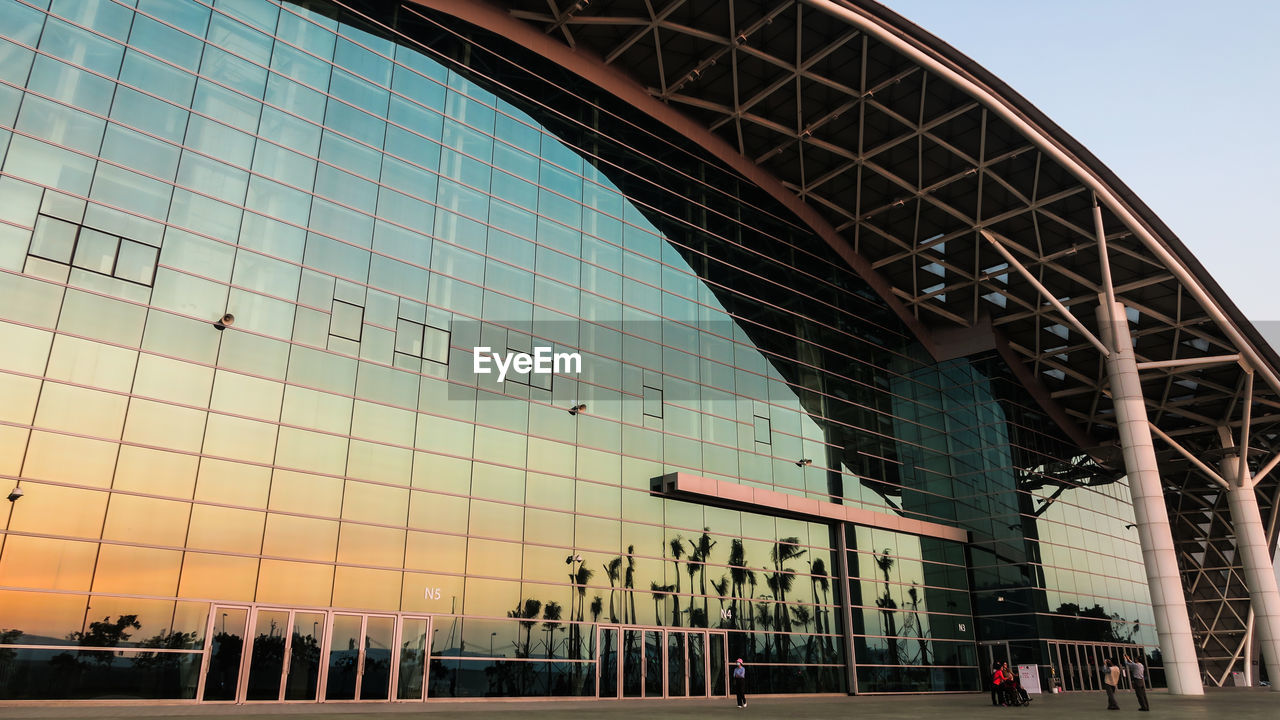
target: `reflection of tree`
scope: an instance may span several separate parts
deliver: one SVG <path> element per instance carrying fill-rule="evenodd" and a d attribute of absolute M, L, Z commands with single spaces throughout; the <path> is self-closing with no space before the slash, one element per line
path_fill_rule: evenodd
<path fill-rule="evenodd" d="M 753 589 L 755 584 L 754 571 L 747 568 L 744 545 L 742 539 L 732 539 L 728 563 L 730 567 L 730 578 L 732 583 L 733 609 L 732 627 L 742 627 L 738 624 L 742 612 L 739 606 L 739 598 L 744 598 L 749 577 Z M 747 614 L 750 621 L 751 612 L 748 608 Z"/>
<path fill-rule="evenodd" d="M 507 612 L 507 617 L 517 619 L 520 627 L 524 629 L 526 637 L 523 644 L 519 643 L 518 633 L 514 650 L 516 657 L 529 658 L 531 648 L 531 634 L 533 626 L 537 624 L 537 619 L 542 607 L 542 602 L 533 598 L 527 598 L 513 610 Z"/>
<path fill-rule="evenodd" d="M 690 541 L 691 550 L 689 558 L 689 564 L 696 567 L 697 571 L 701 574 L 700 581 L 700 593 L 703 597 L 703 623 L 699 625 L 691 622 L 691 626 L 707 627 L 706 617 L 708 613 L 708 601 L 706 589 L 706 564 L 710 559 L 712 549 L 717 543 L 711 540 L 709 534 L 709 527 L 704 527 L 704 531 L 696 541 Z M 692 593 L 693 570 L 690 570 L 690 584 Z M 691 613 L 692 611 L 692 599 L 691 601 Z"/>
<path fill-rule="evenodd" d="M 673 605 L 672 626 L 677 627 L 681 626 L 679 596 L 681 592 L 680 577 L 680 560 L 684 553 L 683 539 L 679 536 L 669 541 L 669 545 L 673 564 L 675 571 L 675 593 Z"/>
<path fill-rule="evenodd" d="M 1084 608 L 1075 603 L 1064 603 L 1058 607 L 1052 620 L 1055 638 L 1078 641 L 1127 644 L 1132 642 L 1139 625 L 1136 620 L 1131 624 L 1117 614 L 1108 614 L 1104 608 L 1097 604 L 1089 608 Z"/>
<path fill-rule="evenodd" d="M 881 570 L 885 582 L 883 595 L 876 600 L 877 607 L 879 607 L 883 618 L 883 628 L 888 640 L 889 649 L 886 664 L 898 664 L 900 660 L 895 613 L 898 607 L 891 594 L 890 570 L 896 561 L 890 555 L 890 548 L 886 548 L 881 554 L 872 553 L 877 567 Z"/>
<path fill-rule="evenodd" d="M 778 603 L 775 624 L 780 635 L 777 646 L 780 661 L 787 661 L 790 651 L 791 616 L 786 608 L 787 594 L 792 588 L 794 581 L 794 571 L 786 566 L 787 562 L 797 559 L 807 551 L 799 547 L 799 538 L 794 536 L 781 539 L 771 548 L 770 555 L 774 569 L 769 580 L 769 587 L 775 594 Z"/>
<path fill-rule="evenodd" d="M 78 631 L 68 634 L 68 639 L 80 646 L 102 648 L 114 648 L 131 637 L 130 629 L 136 630 L 142 628 L 135 614 L 119 615 L 113 623 L 108 615 L 102 621 L 90 623 L 88 632 Z M 114 653 L 107 652 L 77 651 L 77 658 L 88 656 L 101 665 L 110 666 L 114 659 Z"/>
<path fill-rule="evenodd" d="M 12 648 L 0 647 L 0 689 L 9 684 L 17 654 Z M 0 629 L 0 645 L 16 644 L 24 632 L 18 629 Z"/>
<path fill-rule="evenodd" d="M 659 585 L 657 582 L 651 581 L 651 594 L 654 599 L 656 623 L 659 627 L 663 626 L 661 605 L 674 588 L 674 585 Z"/>
<path fill-rule="evenodd" d="M 617 582 L 620 577 L 622 557 L 618 555 L 603 566 L 610 583 L 609 604 L 609 615 L 611 623 L 618 623 L 614 600 Z"/>
<path fill-rule="evenodd" d="M 719 627 L 725 627 L 725 606 L 726 596 L 729 590 L 729 577 L 726 575 L 722 575 L 719 581 L 712 580 L 712 589 L 716 592 L 719 602 L 720 618 Z"/>
<path fill-rule="evenodd" d="M 132 659 L 133 666 L 153 678 L 156 686 L 161 688 L 180 687 L 181 661 L 189 656 L 185 654 L 145 651 L 136 654 Z M 182 649 L 194 646 L 199 638 L 195 632 L 163 632 L 139 642 L 137 647 L 151 649 Z"/>
<path fill-rule="evenodd" d="M 818 588 L 822 591 L 821 605 L 818 609 L 817 632 L 825 634 L 821 641 L 824 651 L 824 662 L 829 663 L 834 660 L 835 650 L 830 635 L 834 632 L 830 623 L 829 597 L 830 582 L 823 558 L 817 558 L 812 562 L 811 569 L 813 588 L 813 600 L 818 603 Z"/>
<path fill-rule="evenodd" d="M 570 625 L 569 629 L 570 659 L 581 659 L 581 635 L 582 629 L 580 624 L 584 619 L 584 609 L 587 584 L 594 573 L 583 564 L 579 563 L 576 571 L 570 573 L 571 582 L 574 586 L 571 594 L 570 615 L 571 620 L 575 619 L 573 608 L 574 600 L 576 595 L 577 611 L 576 619 L 578 623 Z"/>
<path fill-rule="evenodd" d="M 228 633 L 224 631 L 215 634 L 211 641 L 211 651 L 209 659 L 209 667 L 206 682 L 205 700 L 225 700 L 234 699 L 244 639 L 237 633 Z"/>

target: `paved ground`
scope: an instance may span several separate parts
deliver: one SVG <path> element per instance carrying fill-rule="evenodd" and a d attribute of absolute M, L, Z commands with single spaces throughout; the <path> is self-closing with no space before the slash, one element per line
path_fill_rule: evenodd
<path fill-rule="evenodd" d="M 169 718 L 228 717 L 244 720 L 283 718 L 338 720 L 391 720 L 417 713 L 439 718 L 461 716 L 468 720 L 592 720 L 596 718 L 655 718 L 663 720 L 702 720 L 755 717 L 792 720 L 920 718 L 936 716 L 951 720 L 1033 717 L 1037 720 L 1073 720 L 1088 716 L 1172 720 L 1276 720 L 1280 715 L 1280 696 L 1263 689 L 1211 690 L 1203 697 L 1170 696 L 1159 691 L 1151 694 L 1152 714 L 1138 716 L 1136 700 L 1131 693 L 1120 693 L 1119 700 L 1122 710 L 1113 716 L 1106 712 L 1104 693 L 1040 696 L 1027 708 L 992 708 L 987 695 L 967 694 L 921 696 L 784 698 L 774 697 L 749 698 L 749 707 L 739 711 L 732 700 L 612 701 L 540 701 L 434 702 L 426 704 L 341 705 L 324 704 L 240 706 L 32 705 L 0 704 L 0 718 L 15 720 L 42 718 L 143 718 L 161 720 Z"/>

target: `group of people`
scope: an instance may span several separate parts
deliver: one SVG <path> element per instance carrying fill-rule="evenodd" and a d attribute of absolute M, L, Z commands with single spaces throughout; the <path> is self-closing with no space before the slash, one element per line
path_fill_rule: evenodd
<path fill-rule="evenodd" d="M 992 665 L 991 698 L 993 706 L 1010 706 L 1025 705 L 1030 702 L 1030 698 L 1021 686 L 1018 676 L 1010 671 L 1007 662 L 997 662 Z M 1139 704 L 1139 711 L 1150 711 L 1145 684 L 1145 667 L 1142 663 L 1131 658 L 1128 654 L 1124 654 L 1123 659 L 1130 682 Z M 1119 710 L 1115 695 L 1122 673 L 1119 666 L 1114 658 L 1107 658 L 1103 681 L 1104 689 L 1107 696 L 1107 710 Z"/>
<path fill-rule="evenodd" d="M 993 663 L 992 672 L 991 697 L 993 706 L 1021 706 L 1029 704 L 1031 699 L 1021 684 L 1019 677 L 1010 671 L 1007 663 L 1003 662 Z"/>
<path fill-rule="evenodd" d="M 1123 658 L 1131 684 L 1139 703 L 1139 711 L 1149 711 L 1149 707 L 1145 687 L 1145 668 L 1142 663 L 1133 660 L 1126 653 Z M 1106 658 L 1107 669 L 1104 681 L 1104 687 L 1108 701 L 1107 710 L 1119 710 L 1120 708 L 1116 701 L 1115 694 L 1121 675 L 1121 669 L 1114 658 Z"/>

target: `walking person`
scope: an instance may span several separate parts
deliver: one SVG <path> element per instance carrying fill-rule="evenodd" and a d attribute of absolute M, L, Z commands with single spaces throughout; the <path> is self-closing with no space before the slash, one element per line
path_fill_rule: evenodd
<path fill-rule="evenodd" d="M 1104 678 L 1104 686 L 1107 696 L 1108 703 L 1107 710 L 1118 710 L 1120 709 L 1116 701 L 1115 692 L 1117 688 L 1121 674 L 1120 669 L 1114 658 L 1107 658 L 1106 662 L 1108 669 Z"/>
<path fill-rule="evenodd" d="M 1126 652 L 1123 657 L 1131 682 L 1134 691 L 1140 705 L 1139 710 L 1144 711 L 1149 711 L 1149 706 L 1146 692 L 1145 681 L 1145 668 L 1142 662 L 1132 660 Z"/>
<path fill-rule="evenodd" d="M 737 706 L 744 709 L 747 705 L 745 696 L 746 684 L 746 671 L 742 659 L 738 657 L 737 662 L 732 674 L 733 682 L 735 687 L 737 699 Z"/>

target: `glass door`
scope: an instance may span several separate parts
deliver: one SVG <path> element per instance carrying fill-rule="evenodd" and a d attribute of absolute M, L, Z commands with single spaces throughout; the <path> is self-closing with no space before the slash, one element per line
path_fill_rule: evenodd
<path fill-rule="evenodd" d="M 664 696 L 663 650 L 664 634 L 661 630 L 645 630 L 644 635 L 644 696 L 650 698 L 660 698 Z"/>
<path fill-rule="evenodd" d="M 391 616 L 361 615 L 334 613 L 332 617 L 327 664 L 325 699 L 329 701 L 371 700 L 388 700 L 389 696 L 394 644 L 395 618 Z"/>
<path fill-rule="evenodd" d="M 708 653 L 709 685 L 710 695 L 714 697 L 724 697 L 727 693 L 726 675 L 727 677 L 726 634 L 721 632 L 711 632 L 708 636 Z"/>
<path fill-rule="evenodd" d="M 222 606 L 214 605 L 210 613 L 210 624 L 206 636 L 210 638 L 200 697 L 206 702 L 235 702 L 238 698 L 239 683 L 249 611 L 248 607 Z"/>
<path fill-rule="evenodd" d="M 686 671 L 686 654 L 687 636 L 686 632 L 670 631 L 667 635 L 667 675 L 668 697 L 685 697 L 688 693 Z"/>
<path fill-rule="evenodd" d="M 280 699 L 285 666 L 286 650 L 290 611 L 257 608 L 254 612 L 253 632 L 249 639 L 249 668 L 244 697 L 244 701 L 276 701 Z"/>
<path fill-rule="evenodd" d="M 623 633 L 623 657 L 622 678 L 623 696 L 628 698 L 641 697 L 644 686 L 645 669 L 644 648 L 641 641 L 643 633 L 639 630 L 625 629 Z"/>
<path fill-rule="evenodd" d="M 597 697 L 602 698 L 618 698 L 619 680 L 618 645 L 620 629 L 614 626 L 601 626 L 598 631 L 599 636 L 597 661 L 598 665 L 597 680 Z"/>
<path fill-rule="evenodd" d="M 287 651 L 288 665 L 284 681 L 282 700 L 315 702 L 317 698 L 321 665 L 321 644 L 326 625 L 326 614 L 321 612 L 293 611 Z"/>
<path fill-rule="evenodd" d="M 427 685 L 430 627 L 430 617 L 404 617 L 401 621 L 398 646 L 399 656 L 395 699 L 402 701 L 420 701 L 425 698 L 423 690 Z"/>
<path fill-rule="evenodd" d="M 706 633 L 700 632 L 688 632 L 687 656 L 688 678 L 688 695 L 692 697 L 705 697 L 707 693 L 707 673 L 705 647 L 706 643 Z"/>

